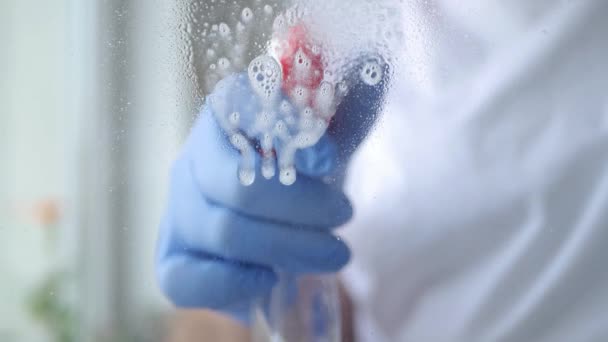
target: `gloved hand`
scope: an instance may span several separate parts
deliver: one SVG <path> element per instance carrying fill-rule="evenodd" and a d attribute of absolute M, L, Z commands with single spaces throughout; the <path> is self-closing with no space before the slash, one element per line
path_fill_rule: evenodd
<path fill-rule="evenodd" d="M 221 82 L 209 98 L 172 170 L 167 211 L 161 224 L 156 265 L 158 278 L 162 291 L 177 307 L 214 309 L 246 322 L 251 305 L 256 299 L 269 294 L 277 279 L 276 270 L 292 274 L 336 272 L 348 262 L 350 255 L 347 245 L 332 233 L 332 229 L 346 223 L 352 216 L 351 205 L 341 189 L 341 179 L 348 159 L 372 126 L 381 104 L 386 81 L 371 87 L 360 82 L 353 86 L 338 108 L 334 120 L 327 133 L 315 146 L 299 152 L 296 160 L 297 180 L 292 186 L 284 186 L 275 178 L 267 180 L 260 177 L 249 187 L 242 186 L 237 177 L 240 154 L 230 145 L 211 112 L 219 107 L 210 105 L 214 101 L 224 101 L 224 105 L 256 108 L 242 102 L 251 100 L 251 89 L 237 76 L 231 76 Z M 332 183 L 322 178 L 328 175 L 339 181 Z M 254 108 L 248 113 L 241 111 L 241 115 L 255 115 Z"/>

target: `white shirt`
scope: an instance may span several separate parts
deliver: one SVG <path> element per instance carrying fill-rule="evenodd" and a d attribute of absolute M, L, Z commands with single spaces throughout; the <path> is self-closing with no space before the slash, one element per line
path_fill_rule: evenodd
<path fill-rule="evenodd" d="M 425 37 L 408 38 L 400 82 L 394 87 L 383 120 L 353 160 L 347 188 L 356 208 L 355 220 L 343 231 L 353 250 L 353 259 L 344 276 L 357 309 L 358 334 L 361 341 L 493 341 L 608 341 L 608 0 L 554 1 L 490 1 L 486 11 L 473 5 L 467 8 L 446 0 L 430 13 L 439 12 L 431 29 L 432 43 L 425 42 Z M 405 14 L 405 35 L 418 22 L 414 17 L 428 14 L 428 4 Z"/>

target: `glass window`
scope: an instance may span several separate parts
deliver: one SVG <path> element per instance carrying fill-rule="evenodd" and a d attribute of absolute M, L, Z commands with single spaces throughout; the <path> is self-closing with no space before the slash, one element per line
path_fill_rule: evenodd
<path fill-rule="evenodd" d="M 608 124 L 607 1 L 545 1 L 353 0 L 178 0 L 33 1 L 3 0 L 0 9 L 0 341 L 168 341 L 607 341 L 608 277 L 603 270 L 608 238 L 608 167 L 606 163 Z"/>

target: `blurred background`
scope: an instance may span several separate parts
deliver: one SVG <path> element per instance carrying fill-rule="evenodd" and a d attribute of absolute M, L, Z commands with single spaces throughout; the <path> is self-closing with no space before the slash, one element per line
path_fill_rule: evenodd
<path fill-rule="evenodd" d="M 232 46 L 211 41 L 221 22 L 234 29 L 244 6 L 255 11 L 255 27 L 244 40 L 246 47 L 232 67 L 238 69 L 266 48 L 272 18 L 291 0 L 0 0 L 0 342 L 247 341 L 248 333 L 233 323 L 207 312 L 177 311 L 166 301 L 158 290 L 153 269 L 157 227 L 164 209 L 168 171 L 210 87 L 229 70 L 218 71 L 219 60 Z M 420 103 L 411 102 L 408 108 L 423 108 L 446 90 L 450 98 L 477 90 L 457 83 L 466 80 L 503 83 L 502 50 L 514 53 L 512 68 L 521 71 L 536 64 L 521 63 L 523 48 L 540 41 L 553 67 L 566 62 L 555 79 L 569 81 L 564 91 L 544 67 L 537 70 L 541 75 L 522 84 L 536 90 L 504 111 L 514 117 L 548 105 L 546 115 L 519 120 L 521 131 L 506 120 L 485 117 L 495 89 L 479 97 L 482 109 L 473 106 L 472 112 L 493 129 L 472 136 L 481 141 L 477 150 L 485 173 L 471 173 L 480 190 L 495 182 L 494 168 L 509 173 L 498 153 L 507 153 L 506 165 L 516 164 L 521 151 L 522 174 L 533 173 L 533 181 L 545 177 L 554 160 L 567 160 L 575 153 L 547 147 L 556 140 L 571 145 L 587 143 L 586 127 L 599 126 L 601 112 L 577 122 L 577 112 L 568 113 L 587 90 L 603 83 L 601 71 L 590 84 L 570 82 L 570 74 L 581 77 L 593 74 L 579 68 L 577 58 L 600 59 L 605 53 L 600 30 L 586 40 L 572 38 L 587 31 L 575 19 L 602 3 L 586 6 L 562 0 L 556 11 L 577 22 L 563 31 L 544 27 L 542 5 L 550 3 L 487 1 L 468 8 L 449 0 L 441 2 L 454 17 L 440 17 L 433 1 L 420 0 L 406 10 L 414 14 L 403 20 L 404 29 L 419 33 L 406 36 L 408 65 L 406 70 L 412 93 L 402 97 L 421 97 Z M 413 146 L 391 146 L 392 140 L 403 137 L 398 125 L 379 145 L 369 144 L 367 152 L 375 157 L 366 171 L 371 183 L 361 182 L 359 207 L 369 208 L 367 220 L 377 226 L 377 218 L 392 209 L 374 196 L 393 193 L 389 180 L 424 194 L 421 203 L 456 172 L 458 163 L 468 164 L 469 155 L 457 144 L 430 159 L 420 155 L 453 143 L 429 128 L 439 116 L 427 120 L 425 111 L 411 122 L 425 123 L 427 130 L 405 131 L 415 138 L 426 137 Z M 421 254 L 409 251 L 390 256 L 394 260 L 410 257 L 412 265 L 440 250 L 449 262 L 437 259 L 433 269 L 428 262 L 418 276 L 410 292 L 439 281 L 437 274 L 448 273 L 456 279 L 452 291 L 466 288 L 457 276 L 469 270 L 467 250 L 484 242 L 504 243 L 490 234 L 474 235 L 486 224 L 470 225 L 469 211 L 486 209 L 482 191 L 460 222 L 444 215 L 428 221 L 435 231 L 429 231 L 424 209 L 411 220 L 427 224 L 413 225 L 409 234 L 420 234 L 407 246 L 425 248 Z M 522 271 L 529 283 L 521 283 L 507 271 L 479 291 L 482 299 L 494 290 L 518 293 L 536 284 L 536 274 L 562 243 L 564 247 L 574 227 L 565 221 L 543 240 L 542 225 L 531 224 L 520 231 L 539 237 L 538 246 L 550 246 L 542 253 L 530 253 L 516 262 L 533 262 Z M 565 273 L 582 289 L 598 287 L 595 292 L 534 308 L 546 311 L 551 334 L 570 329 L 554 316 L 574 300 L 581 305 L 560 318 L 568 320 L 580 310 L 596 317 L 591 321 L 604 331 L 602 315 L 585 307 L 588 299 L 604 310 L 600 287 L 605 276 L 595 269 L 601 247 L 581 254 L 591 267 L 586 279 L 578 273 Z M 560 186 L 561 177 L 583 178 L 559 172 L 550 179 L 559 192 L 548 186 L 538 198 L 547 197 L 547 210 L 566 215 L 596 195 L 575 182 Z M 386 239 L 403 234 L 388 224 L 384 232 L 361 235 L 361 247 L 383 245 L 382 254 L 367 250 L 372 270 L 393 280 L 397 263 L 383 264 L 386 251 L 403 251 L 402 239 Z M 386 316 L 410 300 L 392 300 L 402 290 L 397 280 L 392 287 L 377 286 L 371 293 L 365 281 L 357 281 L 377 310 L 390 303 Z M 550 115 L 565 119 L 551 128 L 535 150 L 508 143 L 520 133 L 525 145 Z M 442 227 L 457 228 L 463 221 L 473 231 L 451 250 L 433 249 L 452 237 L 434 236 Z M 437 179 L 419 184 L 404 182 L 397 163 L 422 160 L 406 177 L 427 176 L 430 164 Z M 532 182 L 507 175 L 517 192 L 499 185 L 507 198 L 523 196 Z M 444 202 L 432 200 L 432 206 L 461 202 L 460 195 L 472 193 L 465 181 Z M 496 74 L 475 74 L 487 63 Z M 407 151 L 402 160 L 392 161 L 393 151 Z M 604 105 L 600 86 L 591 93 Z M 568 53 L 550 55 L 552 44 Z M 495 203 L 489 200 L 487 215 L 495 215 Z M 505 78 L 505 91 L 511 99 L 510 78 Z M 534 214 L 537 208 L 536 187 L 532 187 Z M 455 150 L 454 159 L 435 161 Z M 575 291 L 578 287 L 562 286 L 555 291 Z M 582 200 L 571 194 L 573 188 L 579 190 Z M 548 296 L 562 297 L 560 292 L 547 291 Z M 476 121 L 465 127 L 478 130 Z M 415 150 L 427 142 L 430 148 Z M 506 247 L 496 253 L 511 253 Z M 431 307 L 441 300 L 431 298 Z M 570 12 L 566 5 L 581 10 Z M 457 218 L 457 210 L 448 211 Z"/>
<path fill-rule="evenodd" d="M 157 226 L 163 209 L 168 169 L 199 108 L 208 85 L 203 81 L 207 66 L 198 56 L 206 51 L 200 33 L 204 28 L 250 3 L 254 10 L 266 5 L 278 6 L 277 2 L 243 1 L 238 2 L 182 0 L 178 1 L 120 0 L 81 1 L 77 0 L 1 0 L 0 7 L 0 300 L 0 341 L 226 341 L 247 339 L 246 332 L 205 312 L 175 312 L 163 298 L 156 286 L 153 264 Z M 228 335 L 217 336 L 221 331 L 228 331 Z"/>
<path fill-rule="evenodd" d="M 216 81 L 231 70 L 218 68 L 220 56 L 228 56 L 231 45 L 216 40 L 220 22 L 235 30 L 244 7 L 252 8 L 255 19 L 243 39 L 245 49 L 231 58 L 233 71 L 243 67 L 266 47 L 273 16 L 289 4 L 288 0 L 0 0 L 0 304 L 0 342 L 247 341 L 248 333 L 233 323 L 207 312 L 177 311 L 161 296 L 154 276 L 154 258 L 157 229 L 164 208 L 168 171 L 206 95 Z M 495 64 L 506 46 L 517 58 L 523 50 L 514 41 L 534 26 L 544 1 L 524 6 L 521 13 L 515 10 L 525 3 L 490 1 L 477 8 L 446 0 L 442 2 L 456 18 L 439 18 L 434 5 L 422 0 L 407 9 L 413 13 L 402 26 L 417 33 L 406 38 L 408 64 L 406 72 L 413 84 L 411 97 L 421 96 L 420 108 L 451 87 L 468 94 L 459 82 L 488 60 Z M 369 173 L 385 170 L 370 183 L 360 184 L 361 204 L 376 210 L 378 184 L 388 185 L 387 177 L 396 182 L 403 179 L 395 162 L 389 163 L 392 152 L 403 146 L 392 147 L 374 158 Z M 488 183 L 494 182 L 493 169 L 508 170 L 496 157 L 516 129 L 501 120 L 490 123 L 494 128 L 480 135 L 488 169 Z M 412 189 L 423 192 L 451 179 L 452 164 L 468 162 L 468 153 L 460 153 L 460 145 L 455 145 L 456 158 L 438 164 L 436 174 L 445 177 Z M 530 259 L 539 267 L 554 254 L 554 245 L 576 227 L 564 223 L 563 231 L 552 230 L 542 242 L 550 246 L 544 253 L 530 253 Z M 452 270 L 457 275 L 470 270 L 460 264 L 462 257 L 436 261 L 435 270 L 426 266 L 418 277 L 435 285 L 434 271 Z M 577 89 L 564 97 L 565 109 L 554 114 L 578 123 L 568 110 L 593 82 L 583 87 L 571 82 L 566 89 Z M 425 232 L 409 245 L 440 246 L 449 239 L 428 234 L 427 227 L 414 225 L 411 234 Z M 375 302 L 374 309 L 389 303 L 399 310 L 400 302 L 390 297 L 402 289 L 395 286 L 391 292 L 379 288 L 368 297 L 388 300 Z M 571 140 L 576 132 L 586 143 L 584 128 L 596 122 L 584 120 L 570 132 L 567 121 L 556 121 Z M 540 178 L 550 163 L 539 157 L 539 166 L 531 158 L 522 168 Z M 601 288 L 602 273 L 590 272 L 587 279 L 576 273 L 562 275 Z M 534 38 L 552 43 L 564 32 L 541 28 Z M 557 83 L 526 96 L 531 104 L 546 94 L 558 94 Z M 498 242 L 492 234 L 471 240 L 467 234 L 464 247 L 455 245 L 454 254 L 487 239 Z M 549 322 L 555 322 L 553 313 L 569 305 L 569 300 L 539 308 L 548 311 Z M 524 124 L 522 137 L 543 126 L 543 116 Z M 591 59 L 592 50 L 567 48 L 564 61 L 579 55 Z M 396 234 L 388 224 L 385 234 L 374 234 L 378 240 L 362 235 L 366 246 Z M 569 195 L 565 201 L 547 202 L 561 213 L 560 205 L 587 203 Z M 416 119 L 429 127 L 412 135 L 416 138 L 428 133 L 435 119 Z M 410 253 L 412 263 L 436 252 L 431 247 L 423 254 Z M 540 150 L 532 149 L 530 156 L 543 155 L 548 142 L 539 138 Z M 429 149 L 444 145 L 444 140 L 429 135 Z M 387 264 L 377 274 L 393 276 L 394 264 Z M 595 265 L 595 249 L 581 258 Z M 506 165 L 518 162 L 508 146 Z M 582 306 L 600 290 L 576 299 Z M 402 251 L 401 239 L 393 239 L 391 250 Z M 550 125 L 549 143 L 561 137 Z M 563 78 L 579 71 L 574 67 L 556 75 Z M 600 31 L 581 46 L 602 40 Z M 428 174 L 422 166 L 407 177 Z M 441 228 L 450 220 L 442 216 L 434 230 Z M 418 153 L 406 149 L 407 157 L 417 161 Z M 580 33 L 575 21 L 567 36 Z M 454 195 L 468 193 L 467 181 Z M 367 256 L 384 260 L 384 250 Z M 496 279 L 500 292 L 511 286 Z M 540 230 L 535 223 L 529 227 L 534 237 Z M 435 167 L 435 159 L 419 159 Z M 529 186 L 524 178 L 512 184 Z M 386 212 L 380 210 L 367 218 L 375 218 Z M 518 103 L 504 112 L 520 110 Z M 523 48 L 537 40 L 523 40 Z M 362 280 L 361 292 L 370 292 Z M 569 192 L 576 182 L 561 189 Z M 519 57 L 512 61 L 519 71 Z M 457 290 L 469 283 L 456 283 Z M 487 294 L 496 289 L 490 283 Z M 558 289 L 570 292 L 570 285 Z M 602 331 L 601 315 L 596 315 Z M 517 196 L 499 186 L 510 196 Z"/>

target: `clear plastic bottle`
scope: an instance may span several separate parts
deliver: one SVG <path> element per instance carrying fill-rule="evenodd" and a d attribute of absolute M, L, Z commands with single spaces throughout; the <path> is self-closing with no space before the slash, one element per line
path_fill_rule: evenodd
<path fill-rule="evenodd" d="M 269 303 L 262 300 L 253 313 L 255 319 L 253 342 L 340 342 L 342 337 L 341 327 L 342 327 L 338 281 L 336 275 L 322 275 L 294 277 L 287 275 L 282 275 L 278 285 L 273 291 Z"/>

